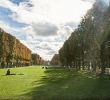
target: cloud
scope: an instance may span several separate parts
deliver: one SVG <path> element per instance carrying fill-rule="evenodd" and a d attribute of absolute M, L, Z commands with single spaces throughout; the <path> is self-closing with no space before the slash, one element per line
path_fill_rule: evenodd
<path fill-rule="evenodd" d="M 81 0 L 85 2 L 90 2 L 91 3 L 95 2 L 95 0 Z"/>
<path fill-rule="evenodd" d="M 36 48 L 42 49 L 45 50 L 51 50 L 51 48 L 48 43 L 43 42 L 42 44 L 36 46 Z"/>
<path fill-rule="evenodd" d="M 10 0 L 0 0 L 0 6 L 2 6 L 8 8 L 13 12 L 12 17 L 15 20 L 19 22 L 22 22 L 26 24 L 32 24 L 34 22 L 42 21 L 51 22 L 55 24 L 59 24 L 71 21 L 75 20 L 73 21 L 79 22 L 79 21 L 81 18 L 91 6 L 91 4 L 89 3 L 85 3 L 80 0 L 75 1 L 71 0 L 45 0 L 47 1 L 41 0 L 28 0 L 28 3 L 27 1 L 23 2 L 22 1 L 19 5 L 13 4 L 15 3 L 8 1 Z M 29 7 L 28 6 L 29 4 L 33 6 Z M 15 1 L 17 0 L 12 0 Z M 8 6 L 5 6 L 6 5 Z"/>
<path fill-rule="evenodd" d="M 6 19 L 9 18 L 11 19 L 10 24 L 6 24 L 10 22 L 8 22 L 3 21 L 0 17 L 0 27 L 1 27 L 6 31 L 14 35 L 19 39 L 20 39 L 22 43 L 23 43 L 31 49 L 33 53 L 37 53 L 41 55 L 44 59 L 51 59 L 54 54 L 58 52 L 59 48 L 62 46 L 64 41 L 70 36 L 72 31 L 76 28 L 80 21 L 82 16 L 86 14 L 87 10 L 91 8 L 92 7 L 92 3 L 86 1 L 93 1 L 91 0 L 47 0 L 0 0 L 0 6 L 4 8 L 9 9 L 10 12 L 11 10 L 11 13 L 7 15 Z M 20 28 L 15 26 L 19 24 L 20 24 Z M 1 15 L 2 19 L 4 17 L 2 13 Z M 13 20 L 14 24 L 12 22 Z M 11 27 L 14 26 L 16 27 Z"/>
<path fill-rule="evenodd" d="M 51 55 L 56 54 L 56 51 L 55 50 L 51 50 L 49 51 L 48 51 L 47 55 Z"/>
<path fill-rule="evenodd" d="M 59 28 L 55 25 L 50 23 L 36 23 L 38 24 L 33 23 L 32 25 L 33 29 L 36 34 L 36 35 L 45 36 L 57 35 L 58 29 Z"/>
<path fill-rule="evenodd" d="M 72 22 L 68 22 L 64 25 L 67 26 L 73 29 L 77 29 L 76 28 L 78 24 L 78 23 L 73 22 L 71 21 Z"/>

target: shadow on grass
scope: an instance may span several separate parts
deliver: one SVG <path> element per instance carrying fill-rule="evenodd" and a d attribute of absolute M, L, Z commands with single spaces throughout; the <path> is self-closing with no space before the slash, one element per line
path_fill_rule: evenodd
<path fill-rule="evenodd" d="M 3 75 L 1 76 L 10 76 L 21 75 L 25 75 L 21 73 L 19 74 L 13 74 L 5 75 L 7 74 Z"/>
<path fill-rule="evenodd" d="M 35 86 L 35 87 L 27 93 L 22 96 L 25 96 L 32 100 L 79 100 L 100 100 L 107 99 L 109 100 L 110 92 L 110 77 L 102 76 L 96 76 L 92 74 L 85 72 L 80 72 L 72 70 L 71 71 L 66 69 L 48 69 L 45 71 L 46 75 L 47 76 L 42 76 L 41 80 L 40 81 L 36 81 L 31 84 Z"/>

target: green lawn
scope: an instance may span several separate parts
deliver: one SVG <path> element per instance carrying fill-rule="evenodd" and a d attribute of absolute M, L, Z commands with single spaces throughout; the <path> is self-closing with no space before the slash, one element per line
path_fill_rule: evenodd
<path fill-rule="evenodd" d="M 40 67 L 24 67 L 22 68 L 13 68 L 11 69 L 11 73 L 15 73 L 16 75 L 5 76 L 7 69 L 0 69 L 0 99 L 6 99 L 10 100 L 14 99 L 27 100 L 64 100 L 83 99 L 85 100 L 90 98 L 103 100 L 100 98 L 109 98 L 110 96 L 110 77 L 108 76 L 97 76 L 83 71 L 79 71 L 64 69 L 58 69 L 53 68 L 47 69 L 43 69 Z"/>

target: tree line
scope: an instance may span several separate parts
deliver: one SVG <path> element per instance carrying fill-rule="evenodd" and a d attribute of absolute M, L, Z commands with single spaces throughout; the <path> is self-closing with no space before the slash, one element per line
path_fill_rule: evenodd
<path fill-rule="evenodd" d="M 62 66 L 69 67 L 74 67 L 78 69 L 83 69 L 91 70 L 95 72 L 97 69 L 97 68 L 101 70 L 101 73 L 105 73 L 105 69 L 109 67 L 110 67 L 110 6 L 108 7 L 104 5 L 104 3 L 99 0 L 101 2 L 95 2 L 93 6 L 82 19 L 76 30 L 73 32 L 72 33 L 68 40 L 65 41 L 61 49 L 60 47 L 59 54 L 59 58 L 62 65 Z"/>
<path fill-rule="evenodd" d="M 40 65 L 44 64 L 44 59 L 43 61 L 42 57 L 39 56 L 41 55 L 36 54 L 32 54 L 32 65 Z"/>
<path fill-rule="evenodd" d="M 50 62 L 50 64 L 55 66 L 60 64 L 59 58 L 59 54 L 55 54 L 52 58 Z"/>
<path fill-rule="evenodd" d="M 34 59 L 32 59 L 33 54 L 32 54 L 31 50 L 24 45 L 15 37 L 7 33 L 2 29 L 0 27 L 0 68 L 13 67 L 28 66 L 33 64 L 31 63 L 36 61 L 33 61 L 39 59 L 37 63 L 35 64 L 41 64 L 41 61 L 43 64 L 42 60 L 43 61 L 40 56 L 38 56 Z M 38 55 L 37 53 L 36 55 Z"/>

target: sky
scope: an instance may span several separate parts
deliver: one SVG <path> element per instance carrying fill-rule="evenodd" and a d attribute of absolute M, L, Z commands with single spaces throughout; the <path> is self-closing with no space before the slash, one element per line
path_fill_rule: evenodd
<path fill-rule="evenodd" d="M 80 22 L 82 18 L 90 8 L 91 8 L 94 1 L 95 0 L 0 0 L 0 26 L 2 29 L 16 37 L 18 39 L 29 48 L 31 49 L 32 53 L 36 53 L 40 55 L 44 60 L 51 60 L 54 54 L 58 53 L 58 51 L 62 46 L 65 40 L 69 39 L 68 38 L 75 29 Z"/>

